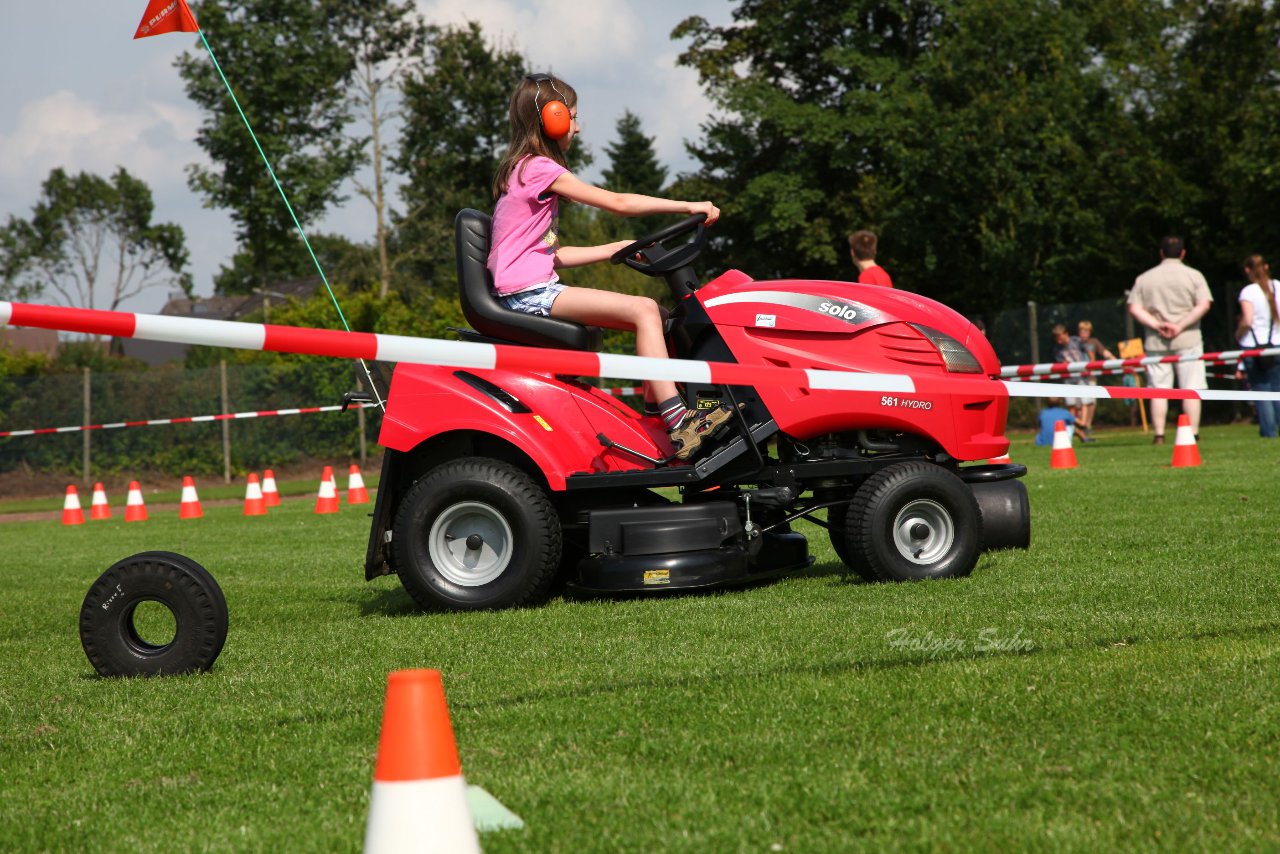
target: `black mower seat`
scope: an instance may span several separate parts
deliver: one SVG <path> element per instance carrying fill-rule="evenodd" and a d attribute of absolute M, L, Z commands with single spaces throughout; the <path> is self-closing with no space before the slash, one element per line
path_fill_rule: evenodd
<path fill-rule="evenodd" d="M 464 337 L 525 345 L 591 351 L 598 351 L 602 345 L 602 329 L 567 321 L 522 313 L 507 308 L 494 297 L 492 276 L 487 267 L 491 233 L 491 217 L 475 209 L 462 209 L 455 219 L 456 252 L 459 295 L 464 316 L 480 336 L 464 333 Z"/>

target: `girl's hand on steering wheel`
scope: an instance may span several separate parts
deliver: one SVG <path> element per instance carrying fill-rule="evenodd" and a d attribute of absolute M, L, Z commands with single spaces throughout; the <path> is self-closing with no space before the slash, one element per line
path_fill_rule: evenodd
<path fill-rule="evenodd" d="M 719 217 L 720 211 L 714 204 L 709 201 L 698 202 L 690 203 L 689 214 L 694 215 L 702 213 L 707 217 L 705 223 L 708 226 L 712 225 Z"/>

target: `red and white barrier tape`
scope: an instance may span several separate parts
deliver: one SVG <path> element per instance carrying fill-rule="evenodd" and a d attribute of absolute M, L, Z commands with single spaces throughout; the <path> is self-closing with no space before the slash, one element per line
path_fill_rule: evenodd
<path fill-rule="evenodd" d="M 1208 353 L 1200 356 L 1179 355 L 1135 357 L 1126 359 L 1119 359 L 1061 363 L 1043 363 L 1030 365 L 1002 366 L 1000 377 L 1027 377 L 1066 373 L 1074 373 L 1084 370 L 1096 370 L 1202 360 L 1208 362 L 1230 362 L 1249 357 L 1280 354 L 1280 347 L 1270 347 Z"/>
<path fill-rule="evenodd" d="M 822 390 L 901 395 L 991 394 L 996 386 L 1015 397 L 1058 397 L 1232 400 L 1280 400 L 1280 392 L 1250 392 L 1008 382 L 963 374 L 929 375 L 881 374 L 644 357 L 508 345 L 461 342 L 380 334 L 47 306 L 0 301 L 0 324 L 170 342 L 343 358 L 412 363 L 483 370 L 506 370 L 626 379 L 662 380 L 736 386 L 772 385 Z"/>
<path fill-rule="evenodd" d="M 190 423 L 214 422 L 219 421 L 330 412 L 343 410 L 341 405 L 257 411 L 160 419 L 143 420 L 87 425 L 5 431 L 0 431 L 0 438 L 5 438 L 78 432 L 92 430 L 106 430 L 145 426 L 155 426 Z M 378 407 L 376 403 L 351 403 L 350 408 Z"/>
<path fill-rule="evenodd" d="M 1060 376 L 1064 378 L 1075 379 L 1082 377 L 1090 377 L 1141 373 L 1144 369 L 1140 367 L 1127 367 L 1101 370 L 1087 370 L 1059 375 L 1055 373 L 1046 378 L 1056 379 Z M 1206 370 L 1206 376 L 1210 378 L 1230 380 L 1237 379 L 1234 371 L 1228 372 Z M 1013 377 L 1008 381 L 1015 382 L 1027 382 L 1041 379 L 1037 377 Z M 1214 362 L 1213 365 L 1218 366 L 1227 363 Z"/>
<path fill-rule="evenodd" d="M 1137 373 L 1143 368 L 1133 367 L 1072 371 L 1067 373 L 1046 375 L 1049 379 L 1086 377 Z M 1011 377 L 1008 381 L 1017 382 L 1035 381 L 1041 377 Z"/>

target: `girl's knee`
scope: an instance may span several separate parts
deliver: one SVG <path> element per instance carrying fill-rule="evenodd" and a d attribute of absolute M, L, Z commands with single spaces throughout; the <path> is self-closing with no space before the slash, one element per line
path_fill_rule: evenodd
<path fill-rule="evenodd" d="M 645 297 L 636 297 L 636 310 L 637 318 L 646 322 L 653 322 L 662 323 L 664 318 L 665 311 L 656 301 L 651 298 Z"/>

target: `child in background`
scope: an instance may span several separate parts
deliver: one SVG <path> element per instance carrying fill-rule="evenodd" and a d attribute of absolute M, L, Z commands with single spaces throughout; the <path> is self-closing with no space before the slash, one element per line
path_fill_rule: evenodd
<path fill-rule="evenodd" d="M 1115 355 L 1108 349 L 1102 341 L 1093 335 L 1093 324 L 1087 319 L 1078 321 L 1078 337 L 1089 361 L 1097 361 L 1115 359 Z M 1080 414 L 1079 425 L 1082 441 L 1094 441 L 1091 432 L 1097 407 L 1096 399 L 1082 397 L 1079 410 Z M 1096 376 L 1079 377 L 1075 382 L 1096 387 L 1099 383 Z"/>
<path fill-rule="evenodd" d="M 1067 427 L 1069 436 L 1074 432 L 1075 417 L 1064 406 L 1064 399 L 1059 397 L 1051 397 L 1046 400 L 1048 406 L 1039 412 L 1039 430 L 1034 443 L 1040 446 L 1053 445 L 1056 421 L 1062 421 Z"/>
<path fill-rule="evenodd" d="M 677 201 L 629 193 L 616 193 L 583 182 L 567 170 L 565 155 L 579 131 L 577 92 L 562 80 L 546 73 L 527 76 L 517 87 L 510 101 L 511 138 L 494 181 L 495 207 L 488 264 L 498 299 L 510 310 L 597 326 L 635 331 L 638 356 L 668 359 L 662 310 L 653 299 L 636 295 L 563 285 L 555 271 L 605 261 L 632 241 L 585 247 L 562 246 L 559 240 L 558 212 L 561 197 L 627 217 L 661 214 L 706 215 L 707 226 L 717 221 L 719 209 L 709 201 Z M 645 381 L 645 415 L 662 419 L 679 459 L 690 459 L 702 442 L 728 421 L 732 414 L 727 406 L 701 411 L 687 410 L 672 381 Z"/>

